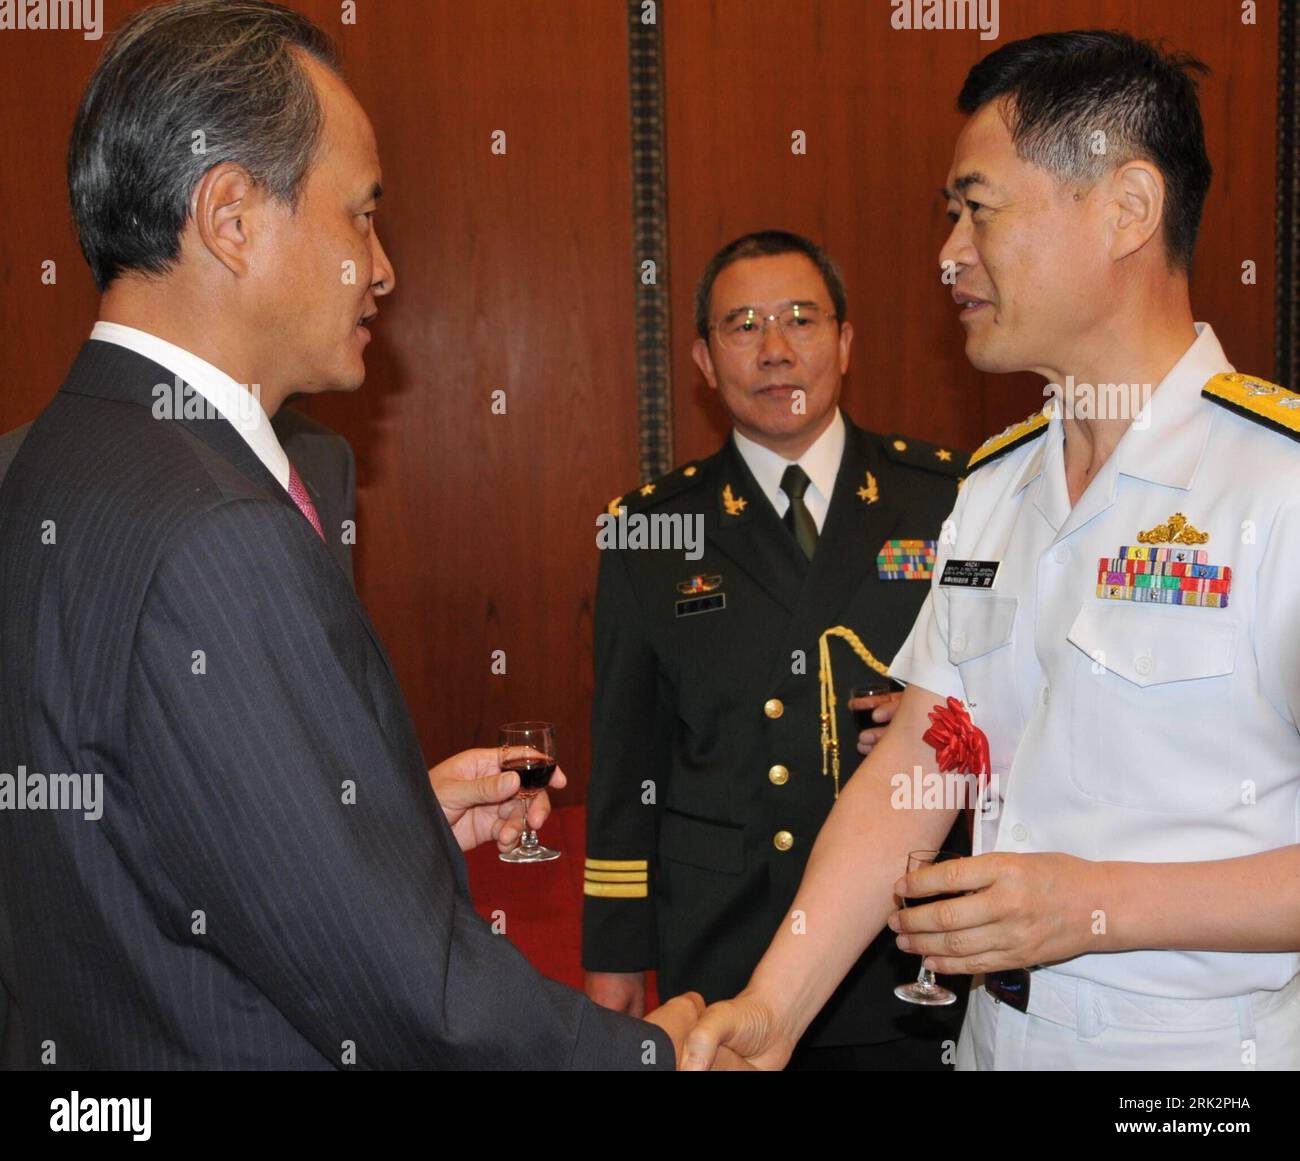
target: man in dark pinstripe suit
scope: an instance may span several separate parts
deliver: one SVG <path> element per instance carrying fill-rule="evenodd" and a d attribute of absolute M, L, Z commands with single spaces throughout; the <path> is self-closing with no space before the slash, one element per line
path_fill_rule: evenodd
<path fill-rule="evenodd" d="M 315 504 L 326 533 L 325 541 L 332 555 L 349 580 L 353 579 L 352 537 L 347 534 L 355 522 L 355 461 L 350 445 L 341 435 L 294 407 L 283 406 L 276 413 L 271 422 L 277 438 L 289 460 L 298 468 Z M 0 435 L 0 486 L 32 425 L 26 424 Z M 9 996 L 0 976 L 0 1046 L 5 1044 L 7 1036 L 18 1037 L 17 1024 L 9 1021 Z M 12 958 L 11 940 L 6 932 L 0 930 L 0 965 Z M 508 841 L 517 833 L 512 825 L 502 837 Z M 0 1048 L 0 1062 L 6 1059 L 6 1053 Z"/>
<path fill-rule="evenodd" d="M 53 401 L 31 427 L 0 489 L 0 973 L 17 1009 L 4 1043 L 4 1064 L 21 1068 L 669 1068 L 700 998 L 679 997 L 642 1022 L 607 1011 L 538 974 L 473 912 L 460 848 L 503 835 L 497 802 L 513 783 L 497 781 L 490 751 L 466 751 L 427 772 L 412 722 L 380 641 L 327 544 L 333 532 L 268 420 L 290 392 L 358 389 L 368 322 L 395 279 L 372 223 L 380 179 L 374 136 L 365 115 L 337 74 L 328 40 L 304 18 L 260 0 L 192 0 L 132 16 L 108 46 L 79 108 L 68 159 L 74 222 L 102 297 L 100 319 Z M 95 813 L 46 793 L 58 781 L 96 799 Z M 200 125 L 205 148 L 189 148 Z"/>
<path fill-rule="evenodd" d="M 355 461 L 352 449 L 344 437 L 295 407 L 283 406 L 271 418 L 272 428 L 289 461 L 298 469 L 319 513 L 326 534 L 324 542 L 350 581 L 353 577 L 352 546 L 355 540 L 349 533 L 355 525 Z M 26 424 L 0 435 L 0 485 L 32 425 Z"/>

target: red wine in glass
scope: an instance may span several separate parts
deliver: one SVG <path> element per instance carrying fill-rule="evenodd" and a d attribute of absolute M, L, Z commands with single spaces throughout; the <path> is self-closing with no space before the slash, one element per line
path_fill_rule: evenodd
<path fill-rule="evenodd" d="M 958 996 L 949 989 L 937 983 L 933 971 L 922 966 L 916 981 L 898 985 L 894 990 L 895 996 L 910 1003 L 927 1006 L 946 1006 L 956 1002 Z M 958 853 L 932 850 L 928 851 L 916 851 L 909 853 L 907 867 L 908 873 L 937 862 L 966 857 Z M 903 897 L 903 905 L 920 907 L 943 899 L 957 898 L 965 892 L 957 892 L 932 896 L 918 897 L 912 900 Z"/>
<path fill-rule="evenodd" d="M 876 679 L 870 679 L 864 683 L 851 687 L 850 698 L 854 699 L 871 696 L 876 697 L 885 695 L 895 691 L 895 682 L 882 676 Z M 876 707 L 853 710 L 854 721 L 859 732 L 875 728 L 881 728 L 882 723 L 875 722 L 872 716 Z"/>
<path fill-rule="evenodd" d="M 502 762 L 502 771 L 516 771 L 520 776 L 520 797 L 526 795 L 531 796 L 546 788 L 556 768 L 556 762 L 537 761 L 526 757 L 511 757 Z"/>
<path fill-rule="evenodd" d="M 561 852 L 542 845 L 536 833 L 527 823 L 527 814 L 532 798 L 546 788 L 557 765 L 555 730 L 551 723 L 538 721 L 524 721 L 499 726 L 500 767 L 503 771 L 514 770 L 520 775 L 520 785 L 516 796 L 524 802 L 524 812 L 520 841 L 513 850 L 499 854 L 501 861 L 516 863 L 549 861 L 558 858 Z"/>

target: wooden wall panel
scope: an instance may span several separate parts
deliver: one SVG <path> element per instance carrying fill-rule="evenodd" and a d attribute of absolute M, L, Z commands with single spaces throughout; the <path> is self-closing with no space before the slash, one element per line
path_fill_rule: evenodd
<path fill-rule="evenodd" d="M 95 319 L 98 298 L 70 222 L 66 176 L 67 141 L 81 93 L 104 43 L 84 40 L 80 31 L 0 31 L 0 219 L 8 224 L 0 233 L 0 432 L 32 420 L 52 397 Z M 53 263 L 54 283 L 45 282 L 47 261 Z"/>
<path fill-rule="evenodd" d="M 596 517 L 612 494 L 635 484 L 637 459 L 633 337 L 626 17 L 623 4 L 597 0 L 536 5 L 493 0 L 358 4 L 358 24 L 342 27 L 335 0 L 298 4 L 334 36 L 349 80 L 376 127 L 387 192 L 376 223 L 397 271 L 398 290 L 382 303 L 360 393 L 308 401 L 303 407 L 350 438 L 360 467 L 358 586 L 393 659 L 430 761 L 470 744 L 495 744 L 497 724 L 518 717 L 552 718 L 560 730 L 561 759 L 580 795 L 586 777 Z M 0 232 L 0 327 L 4 328 L 0 430 L 30 420 L 48 401 L 95 317 L 95 292 L 68 225 L 63 158 L 74 108 L 101 48 L 75 32 L 0 33 L 0 168 L 7 230 Z M 58 288 L 39 286 L 39 263 L 49 255 L 60 262 Z M 106 19 L 112 26 L 139 3 L 111 5 Z M 491 154 L 490 134 L 505 129 L 507 154 Z M 491 653 L 505 650 L 507 674 L 490 673 Z M 495 390 L 506 391 L 507 414 L 490 411 Z"/>
<path fill-rule="evenodd" d="M 938 272 L 938 252 L 949 227 L 939 195 L 964 118 L 953 109 L 968 67 L 1002 43 L 1039 32 L 1082 27 L 1119 28 L 1141 36 L 1162 37 L 1205 60 L 1214 70 L 1201 95 L 1209 149 L 1216 173 L 1202 229 L 1192 293 L 1197 317 L 1211 321 L 1236 365 L 1259 374 L 1272 374 L 1277 4 L 1259 3 L 1257 25 L 1243 25 L 1238 0 L 1020 0 L 1001 3 L 999 38 L 983 42 L 975 30 L 911 31 L 892 29 L 890 0 L 696 0 L 663 5 L 674 359 L 675 453 L 678 461 L 712 452 L 726 429 L 726 417 L 689 358 L 694 284 L 708 257 L 731 237 L 772 226 L 806 233 L 824 244 L 844 269 L 855 336 L 844 404 L 860 423 L 968 448 L 1042 403 L 1041 380 L 1028 375 L 990 376 L 973 371 L 964 357 L 962 329 Z M 1257 285 L 1241 285 L 1241 262 L 1257 262 Z M 807 155 L 791 154 L 791 132 L 807 132 Z"/>
<path fill-rule="evenodd" d="M 358 396 L 313 400 L 306 408 L 351 437 L 361 466 L 359 584 L 407 694 L 430 761 L 469 744 L 494 744 L 499 723 L 525 717 L 556 721 L 562 761 L 580 798 L 587 767 L 596 518 L 611 494 L 634 484 L 637 463 L 633 338 L 626 25 L 622 6 L 593 0 L 561 6 L 440 0 L 423 4 L 374 5 L 342 36 L 345 71 L 376 126 L 385 173 L 380 233 L 397 267 L 398 290 L 381 305 L 366 387 Z M 506 155 L 491 154 L 491 134 L 506 131 Z M 505 651 L 506 675 L 491 674 L 491 655 Z M 505 391 L 506 415 L 492 414 L 492 392 Z M 338 7 L 327 2 L 305 9 L 323 20 Z"/>
<path fill-rule="evenodd" d="M 377 223 L 398 272 L 399 290 L 383 303 L 362 391 L 305 405 L 351 439 L 360 463 L 359 588 L 391 653 L 431 761 L 462 745 L 492 743 L 497 723 L 515 716 L 550 716 L 561 728 L 561 755 L 580 795 L 586 772 L 595 516 L 610 496 L 637 484 L 625 5 L 619 1 L 401 0 L 358 4 L 358 25 L 341 26 L 335 0 L 299 4 L 337 38 L 349 80 L 376 124 L 388 192 Z M 1028 377 L 981 377 L 964 362 L 960 329 L 932 272 L 947 224 L 937 195 L 961 121 L 951 103 L 967 67 L 992 47 L 972 33 L 892 31 L 887 0 L 662 0 L 677 460 L 712 451 L 724 426 L 689 358 L 692 283 L 719 244 L 748 229 L 780 224 L 822 238 L 845 267 L 857 339 L 845 402 L 862 423 L 968 446 L 1028 409 L 1040 392 Z M 1203 99 L 1215 172 L 1194 285 L 1198 316 L 1212 319 L 1239 367 L 1271 372 L 1276 5 L 1260 3 L 1258 26 L 1241 26 L 1237 0 L 1023 0 L 1001 4 L 1001 40 L 1051 28 L 1104 24 L 1167 37 L 1214 66 Z M 68 222 L 63 168 L 67 137 L 77 100 L 102 47 L 73 31 L 0 33 L 0 430 L 30 420 L 49 399 L 94 319 L 96 298 Z M 809 155 L 790 155 L 791 129 L 808 131 Z M 1241 286 L 1240 261 L 1258 262 L 1258 285 Z M 507 156 L 490 154 L 489 134 L 507 131 Z M 491 415 L 490 393 L 506 390 L 508 415 Z M 491 651 L 506 650 L 507 675 L 489 673 Z M 110 28 L 140 2 L 107 5 Z M 55 260 L 58 283 L 41 285 L 41 262 Z"/>

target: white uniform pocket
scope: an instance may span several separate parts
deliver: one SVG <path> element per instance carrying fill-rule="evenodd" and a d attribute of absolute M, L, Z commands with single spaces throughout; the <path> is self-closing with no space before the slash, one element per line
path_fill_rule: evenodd
<path fill-rule="evenodd" d="M 966 590 L 956 590 L 949 593 L 949 622 L 948 659 L 953 664 L 959 666 L 982 657 L 1012 642 L 1018 599 Z"/>
<path fill-rule="evenodd" d="M 1234 669 L 1238 626 L 1218 610 L 1097 600 L 1086 602 L 1069 630 L 1068 640 L 1086 655 L 1070 704 L 1071 778 L 1078 789 L 1102 802 L 1159 812 L 1200 813 L 1230 805 L 1239 793 L 1241 774 L 1207 762 L 1202 731 L 1231 729 L 1230 676 Z"/>
<path fill-rule="evenodd" d="M 966 704 L 974 721 L 989 737 L 995 763 L 1010 752 L 1021 731 L 1018 687 L 1013 646 L 1019 598 L 971 590 L 953 590 L 948 593 L 949 610 L 948 659 L 959 671 L 966 696 Z"/>

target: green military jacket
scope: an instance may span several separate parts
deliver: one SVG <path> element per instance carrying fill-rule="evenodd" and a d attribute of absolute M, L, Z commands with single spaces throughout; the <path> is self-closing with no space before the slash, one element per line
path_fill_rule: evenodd
<path fill-rule="evenodd" d="M 861 430 L 847 420 L 845 448 L 815 555 L 809 562 L 756 483 L 730 437 L 719 452 L 610 502 L 629 530 L 639 514 L 701 519 L 704 556 L 689 561 L 680 549 L 612 547 L 601 552 L 595 627 L 595 683 L 585 879 L 583 960 L 586 970 L 620 972 L 657 969 L 661 996 L 697 989 L 711 1002 L 740 992 L 790 907 L 815 838 L 835 799 L 833 778 L 823 774 L 818 639 L 834 626 L 852 630 L 868 657 L 886 665 L 907 635 L 929 588 L 925 569 L 905 571 L 896 557 L 925 557 L 926 548 L 888 542 L 938 540 L 968 457 L 957 450 Z M 919 959 L 899 952 L 888 929 L 867 950 L 806 1035 L 804 1044 L 878 1043 L 913 1033 L 955 1039 L 961 1008 L 917 1011 L 893 997 L 892 986 L 916 975 Z M 846 708 L 850 688 L 876 673 L 846 636 L 828 639 L 836 695 L 843 784 L 861 760 L 852 714 Z M 962 822 L 949 842 L 965 839 Z"/>

